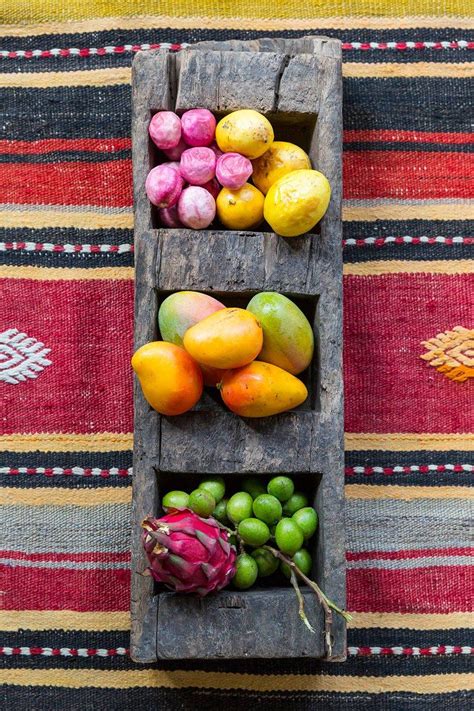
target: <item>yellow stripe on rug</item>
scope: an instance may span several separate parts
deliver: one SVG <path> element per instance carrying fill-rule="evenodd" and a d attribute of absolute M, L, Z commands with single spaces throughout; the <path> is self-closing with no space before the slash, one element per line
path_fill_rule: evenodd
<path fill-rule="evenodd" d="M 0 88 L 44 88 L 89 86 L 94 87 L 113 86 L 131 83 L 131 67 L 118 67 L 116 68 L 105 68 L 75 71 L 47 72 L 0 73 Z M 440 63 L 417 62 L 412 64 L 400 63 L 365 63 L 349 62 L 343 64 L 343 76 L 354 78 L 408 78 L 421 77 L 470 78 L 474 77 L 474 66 L 468 62 L 462 63 Z"/>
<path fill-rule="evenodd" d="M 73 610 L 0 610 L 0 630 L 16 632 L 22 629 L 34 631 L 57 629 L 68 631 L 128 631 L 130 627 L 130 617 L 128 612 L 107 611 L 93 612 L 81 612 Z M 425 630 L 470 629 L 474 628 L 474 615 L 466 612 L 442 613 L 391 613 L 353 612 L 349 611 L 352 618 L 348 624 L 350 629 L 371 629 L 375 628 Z"/>
<path fill-rule="evenodd" d="M 81 612 L 74 610 L 0 610 L 0 630 L 7 631 L 31 630 L 35 631 L 57 629 L 68 631 L 80 630 L 89 631 L 128 631 L 130 627 L 130 616 L 128 612 L 105 611 L 95 612 Z"/>
<path fill-rule="evenodd" d="M 131 487 L 110 487 L 106 489 L 94 488 L 90 489 L 46 488 L 39 487 L 32 489 L 13 487 L 3 487 L 2 492 L 2 506 L 75 506 L 86 507 L 119 504 L 131 504 Z"/>
<path fill-rule="evenodd" d="M 452 450 L 465 451 L 474 451 L 474 433 L 457 433 L 453 434 L 437 433 L 350 433 L 345 433 L 345 449 L 349 451 L 379 450 L 398 451 L 422 451 L 426 450 L 437 451 L 448 451 Z"/>
<path fill-rule="evenodd" d="M 463 200 L 413 201 L 384 201 L 380 200 L 376 202 L 362 201 L 357 203 L 343 202 L 342 215 L 344 221 L 361 221 L 374 222 L 378 220 L 437 220 L 450 221 L 474 219 L 474 203 Z"/>
<path fill-rule="evenodd" d="M 220 0 L 218 6 L 211 0 L 196 0 L 191 4 L 186 0 L 160 0 L 159 6 L 160 14 L 173 18 L 197 18 L 209 17 L 211 21 L 210 27 L 214 27 L 213 20 L 215 15 L 225 18 L 237 17 L 264 21 L 268 18 L 313 20 L 322 17 L 344 17 L 348 11 L 348 3 L 344 0 L 334 0 L 329 4 L 320 0 L 310 0 L 306 3 L 290 2 L 283 0 L 261 0 L 257 3 L 247 0 Z M 124 13 L 124 4 L 119 0 L 93 0 L 85 4 L 79 0 L 72 0 L 68 3 L 44 2 L 44 0 L 31 0 L 27 3 L 18 3 L 18 0 L 3 0 L 2 17 L 7 18 L 13 24 L 23 22 L 41 22 L 91 19 L 97 17 L 113 17 L 137 14 L 132 11 Z M 373 0 L 359 0 L 357 4 L 357 14 L 363 17 L 367 15 L 388 15 L 396 17 L 432 15 L 433 10 L 433 0 L 400 0 L 395 4 L 390 0 L 377 0 L 375 8 Z M 467 6 L 463 0 L 445 0 L 442 7 L 447 15 L 461 16 L 466 15 Z M 156 13 L 157 5 L 155 0 L 140 0 L 139 13 L 147 15 Z"/>
<path fill-rule="evenodd" d="M 474 674 L 466 673 L 414 675 L 408 676 L 395 675 L 386 677 L 315 674 L 271 674 L 265 675 L 224 672 L 187 671 L 178 670 L 166 671 L 156 669 L 134 670 L 68 669 L 8 669 L 0 670 L 0 683 L 20 686 L 41 687 L 45 686 L 69 688 L 105 688 L 124 689 L 136 687 L 179 689 L 189 688 L 251 691 L 264 693 L 287 692 L 317 692 L 366 693 L 379 694 L 389 692 L 407 692 L 420 695 L 438 693 L 444 693 L 474 689 Z"/>
<path fill-rule="evenodd" d="M 204 16 L 179 17 L 160 14 L 162 15 L 144 15 L 133 17 L 97 17 L 92 19 L 38 22 L 16 25 L 8 24 L 0 25 L 0 35 L 11 37 L 25 37 L 58 34 L 88 33 L 112 30 L 118 30 L 195 29 L 211 27 L 215 30 L 245 30 L 284 31 L 288 30 L 288 20 L 271 15 L 264 19 L 233 16 L 226 17 Z M 401 17 L 388 16 L 328 16 L 329 12 L 321 17 L 291 18 L 291 30 L 312 32 L 316 28 L 320 31 L 326 29 L 335 30 L 380 29 L 447 29 L 472 30 L 472 18 L 465 16 L 446 15 L 442 16 L 417 16 L 409 15 Z"/>
<path fill-rule="evenodd" d="M 410 501 L 422 499 L 440 499 L 444 500 L 453 499 L 474 500 L 474 489 L 462 486 L 409 486 L 387 485 L 349 484 L 345 486 L 345 497 L 348 499 L 368 500 L 391 499 Z"/>
<path fill-rule="evenodd" d="M 80 86 L 111 86 L 131 83 L 131 67 L 117 67 L 75 71 L 68 71 L 9 73 L 0 73 L 0 88 L 53 88 L 63 86 L 75 87 Z"/>
<path fill-rule="evenodd" d="M 134 267 L 93 267 L 89 268 L 71 267 L 39 267 L 26 265 L 20 266 L 0 265 L 0 278 L 19 279 L 26 279 L 40 281 L 54 281 L 58 280 L 68 281 L 79 280 L 83 281 L 96 280 L 134 280 Z"/>
<path fill-rule="evenodd" d="M 0 451 L 21 452 L 35 451 L 48 452 L 70 451 L 75 452 L 98 452 L 131 450 L 133 446 L 133 433 L 114 433 L 107 432 L 82 434 L 74 433 L 38 433 L 30 434 L 16 433 L 5 435 L 0 435 Z M 463 451 L 474 451 L 474 434 L 470 433 L 457 434 L 431 433 L 355 433 L 347 432 L 345 436 L 345 448 L 349 451 L 378 450 L 399 451 L 421 451 L 425 450 L 440 451 L 458 450 Z"/>
<path fill-rule="evenodd" d="M 21 205 L 22 206 L 0 208 L 0 228 L 32 228 L 36 229 L 58 227 L 84 229 L 133 229 L 133 214 L 132 210 L 116 212 L 105 209 L 81 209 L 73 208 L 63 209 L 59 206 L 39 209 Z"/>
<path fill-rule="evenodd" d="M 375 260 L 370 262 L 348 263 L 344 264 L 343 269 L 344 276 L 374 276 L 403 273 L 412 274 L 444 274 L 453 275 L 474 273 L 474 259 L 472 260 L 426 260 L 421 261 L 403 260 Z"/>
<path fill-rule="evenodd" d="M 121 433 L 104 432 L 91 434 L 63 433 L 41 433 L 27 434 L 17 433 L 5 435 L 0 435 L 0 451 L 19 452 L 37 451 L 44 452 L 92 452 L 125 451 L 133 449 L 133 433 Z"/>
<path fill-rule="evenodd" d="M 393 613 L 351 612 L 351 619 L 347 626 L 352 629 L 365 629 L 374 628 L 397 629 L 407 628 L 414 630 L 424 630 L 469 629 L 474 628 L 474 615 L 467 612 L 441 613 Z"/>
<path fill-rule="evenodd" d="M 418 78 L 423 77 L 456 78 L 470 78 L 474 76 L 474 65 L 467 62 L 461 63 L 428 62 L 398 63 L 393 62 L 381 63 L 368 63 L 348 62 L 343 64 L 342 71 L 345 78 Z"/>

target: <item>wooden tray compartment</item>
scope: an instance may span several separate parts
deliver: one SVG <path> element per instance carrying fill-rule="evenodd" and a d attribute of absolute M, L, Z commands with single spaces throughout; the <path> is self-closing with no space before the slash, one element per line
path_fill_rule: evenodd
<path fill-rule="evenodd" d="M 135 661 L 150 662 L 158 658 L 325 657 L 322 633 L 322 612 L 313 594 L 303 588 L 308 614 L 318 633 L 312 636 L 299 619 L 294 591 L 289 587 L 264 587 L 242 592 L 226 590 L 203 600 L 156 590 L 151 580 L 138 575 L 147 565 L 140 543 L 140 522 L 146 514 L 158 514 L 161 486 L 207 473 L 219 473 L 230 479 L 248 473 L 269 477 L 278 473 L 297 475 L 313 493 L 321 524 L 315 542 L 314 579 L 337 604 L 345 606 L 343 512 L 342 331 L 341 184 L 341 93 L 340 42 L 323 38 L 306 38 L 299 40 L 263 40 L 248 42 L 203 43 L 175 55 L 160 51 L 137 54 L 133 66 L 133 167 L 134 171 L 136 288 L 135 347 L 157 338 L 157 308 L 164 297 L 172 291 L 187 289 L 212 293 L 229 305 L 245 304 L 253 294 L 264 290 L 281 292 L 298 302 L 311 317 L 319 348 L 307 378 L 311 396 L 301 408 L 271 418 L 254 420 L 239 418 L 224 409 L 217 396 L 206 395 L 193 411 L 176 418 L 161 417 L 144 402 L 138 382 L 135 386 L 135 425 L 132 549 L 132 620 L 131 653 Z M 270 117 L 279 138 L 293 140 L 309 150 L 313 166 L 324 171 L 332 186 L 331 204 L 315 235 L 285 240 L 264 228 L 258 232 L 235 232 L 217 228 L 199 232 L 159 228 L 143 187 L 147 173 L 159 158 L 148 138 L 148 124 L 153 112 L 164 109 L 184 110 L 198 106 L 208 108 L 218 114 L 241 108 L 255 108 Z M 332 660 L 343 660 L 345 653 L 345 621 L 335 615 Z"/>

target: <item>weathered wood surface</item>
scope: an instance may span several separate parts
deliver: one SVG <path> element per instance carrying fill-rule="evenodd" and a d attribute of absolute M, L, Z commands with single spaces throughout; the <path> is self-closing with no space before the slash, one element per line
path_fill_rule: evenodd
<path fill-rule="evenodd" d="M 160 658 L 169 659 L 218 658 L 222 659 L 243 658 L 265 658 L 278 655 L 270 653 L 272 649 L 280 652 L 279 657 L 321 657 L 324 653 L 323 637 L 319 634 L 312 634 L 298 618 L 298 603 L 292 590 L 274 588 L 241 592 L 237 591 L 222 591 L 218 595 L 202 599 L 180 596 L 170 593 L 163 593 L 160 597 L 160 612 L 158 620 L 158 653 Z M 309 618 L 317 629 L 322 627 L 322 611 L 313 594 L 307 589 L 302 589 L 305 600 L 305 607 Z M 180 639 L 179 649 L 175 639 Z"/>
<path fill-rule="evenodd" d="M 159 253 L 156 264 L 156 287 L 162 291 L 175 290 L 177 282 L 182 289 L 235 293 L 270 290 L 309 296 L 320 293 L 321 276 L 329 266 L 321 258 L 321 240 L 304 237 L 285 239 L 270 233 L 228 231 L 161 230 Z"/>
<path fill-rule="evenodd" d="M 141 544 L 141 532 L 140 523 L 146 515 L 156 512 L 158 505 L 158 497 L 155 473 L 159 460 L 159 445 L 160 417 L 148 404 L 144 398 L 138 381 L 135 376 L 134 387 L 134 433 L 133 480 L 131 558 L 131 655 L 136 661 L 147 662 L 156 660 L 156 625 L 158 600 L 154 593 L 154 585 L 151 578 L 140 575 L 147 565 L 145 554 Z M 135 350 L 157 337 L 157 302 L 154 286 L 154 265 L 156 254 L 156 242 L 153 236 L 148 233 L 141 233 L 135 244 L 135 257 L 141 268 L 136 272 L 135 287 Z"/>
<path fill-rule="evenodd" d="M 205 473 L 239 474 L 305 473 L 309 485 L 317 486 L 315 501 L 320 520 L 313 577 L 331 598 L 343 607 L 345 603 L 343 492 L 342 317 L 341 199 L 342 107 L 341 53 L 339 40 L 309 37 L 289 40 L 273 38 L 249 41 L 203 42 L 174 56 L 162 51 L 137 54 L 133 70 L 133 147 L 137 286 L 136 301 L 136 347 L 156 336 L 156 303 L 171 290 L 192 289 L 219 294 L 224 300 L 263 290 L 273 290 L 315 301 L 314 329 L 319 335 L 319 352 L 314 356 L 312 401 L 298 410 L 263 420 L 245 420 L 233 416 L 207 395 L 194 411 L 177 418 L 161 418 L 146 405 L 138 387 L 135 391 L 135 426 L 132 591 L 132 658 L 145 662 L 158 658 L 323 657 L 322 635 L 310 635 L 298 617 L 292 588 L 254 590 L 242 593 L 223 592 L 204 601 L 165 593 L 155 596 L 149 580 L 134 573 L 145 565 L 140 545 L 140 521 L 150 510 L 159 511 L 157 476 Z M 268 114 L 279 132 L 299 136 L 309 150 L 313 166 L 326 174 L 333 188 L 329 210 L 319 225 L 320 235 L 286 240 L 271 233 L 258 233 L 153 229 L 153 215 L 144 190 L 145 177 L 152 164 L 147 128 L 153 111 L 170 108 L 184 109 L 198 106 L 224 112 L 239 108 L 254 108 Z M 345 658 L 345 623 L 335 615 L 332 661 Z M 322 612 L 307 589 L 308 614 L 321 632 Z"/>

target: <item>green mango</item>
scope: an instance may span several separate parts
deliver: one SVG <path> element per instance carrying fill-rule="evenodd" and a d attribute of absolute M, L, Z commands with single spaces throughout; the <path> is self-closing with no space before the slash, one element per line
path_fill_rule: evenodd
<path fill-rule="evenodd" d="M 206 317 L 218 310 L 225 308 L 224 304 L 211 296 L 199 292 L 187 291 L 180 291 L 172 294 L 165 298 L 160 307 L 158 314 L 158 323 L 162 339 L 182 347 L 185 333 L 190 328 Z"/>
<path fill-rule="evenodd" d="M 312 328 L 307 318 L 295 303 L 283 295 L 275 292 L 261 292 L 253 297 L 247 306 L 247 310 L 254 314 L 261 324 L 263 331 L 263 347 L 257 359 L 275 365 L 294 375 L 298 374 L 307 368 L 312 359 L 314 351 L 314 336 Z"/>

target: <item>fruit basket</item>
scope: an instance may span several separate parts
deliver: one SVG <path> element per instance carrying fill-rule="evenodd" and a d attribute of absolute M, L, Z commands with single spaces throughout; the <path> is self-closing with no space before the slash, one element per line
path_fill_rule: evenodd
<path fill-rule="evenodd" d="M 310 394 L 304 405 L 271 417 L 251 419 L 234 416 L 209 392 L 193 410 L 178 417 L 165 417 L 154 411 L 144 399 L 139 384 L 135 383 L 134 468 L 132 537 L 131 656 L 136 662 L 183 658 L 309 657 L 340 661 L 345 657 L 346 638 L 344 618 L 334 615 L 330 650 L 325 641 L 322 609 L 309 589 L 302 588 L 306 609 L 317 634 L 309 633 L 298 618 L 298 604 L 291 587 L 267 587 L 246 591 L 225 590 L 203 599 L 156 590 L 153 580 L 140 574 L 146 566 L 139 523 L 148 515 L 159 515 L 161 498 L 167 487 L 182 488 L 203 474 L 220 474 L 232 482 L 247 474 L 262 476 L 289 474 L 308 492 L 319 515 L 319 529 L 314 545 L 314 580 L 336 604 L 345 606 L 345 561 L 343 499 L 342 273 L 341 234 L 342 81 L 340 41 L 322 37 L 310 37 L 292 40 L 276 39 L 200 43 L 173 55 L 165 51 L 140 52 L 135 58 L 132 71 L 136 289 L 135 302 L 135 348 L 158 338 L 157 314 L 161 302 L 176 290 L 200 291 L 224 300 L 227 306 L 240 306 L 260 291 L 276 291 L 290 297 L 310 320 L 316 337 L 317 351 L 304 380 Z M 147 131 L 151 116 L 161 110 L 183 111 L 196 107 L 208 108 L 218 116 L 243 108 L 255 109 L 271 119 L 277 139 L 294 141 L 308 152 L 314 167 L 326 175 L 333 190 L 328 210 L 312 234 L 286 239 L 274 234 L 268 225 L 253 232 L 215 229 L 197 230 L 162 228 L 145 192 L 146 176 L 157 160 Z"/>

